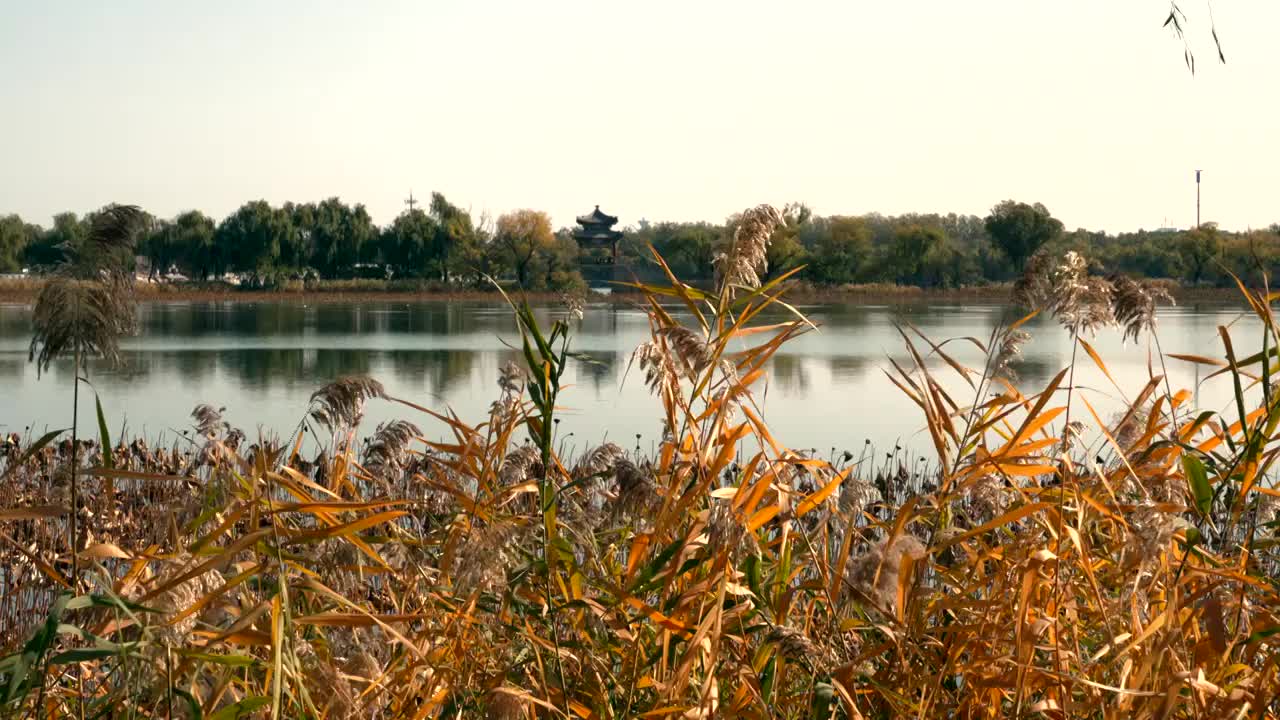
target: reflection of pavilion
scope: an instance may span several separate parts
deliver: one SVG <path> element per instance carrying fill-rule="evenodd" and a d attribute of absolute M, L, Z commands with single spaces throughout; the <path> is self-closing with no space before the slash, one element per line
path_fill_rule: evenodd
<path fill-rule="evenodd" d="M 622 232 L 612 229 L 618 221 L 617 217 L 606 214 L 596 205 L 593 212 L 575 219 L 579 227 L 573 231 L 573 236 L 580 249 L 580 261 L 581 271 L 588 281 L 608 281 L 618 279 L 619 267 L 619 243 L 623 236 Z"/>

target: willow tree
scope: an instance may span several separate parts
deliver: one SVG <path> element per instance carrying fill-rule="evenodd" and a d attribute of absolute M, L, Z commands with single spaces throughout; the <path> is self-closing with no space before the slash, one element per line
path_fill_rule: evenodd
<path fill-rule="evenodd" d="M 70 357 L 73 362 L 72 425 L 69 547 L 72 555 L 73 583 L 78 580 L 77 544 L 79 535 L 78 520 L 79 493 L 78 420 L 79 387 L 82 380 L 87 381 L 86 358 L 97 357 L 113 365 L 120 361 L 119 339 L 135 330 L 136 314 L 130 265 L 136 235 L 146 216 L 138 207 L 129 205 L 110 205 L 92 217 L 88 234 L 80 242 L 61 245 L 62 259 L 36 299 L 33 314 L 33 331 L 29 359 L 36 364 L 38 376 L 46 372 L 55 360 Z M 111 448 L 103 446 L 104 459 Z"/>

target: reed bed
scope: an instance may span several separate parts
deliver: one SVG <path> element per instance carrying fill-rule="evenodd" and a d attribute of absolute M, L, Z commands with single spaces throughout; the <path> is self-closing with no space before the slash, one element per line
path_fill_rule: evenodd
<path fill-rule="evenodd" d="M 795 310 L 783 322 L 762 322 L 762 311 L 784 309 L 788 275 L 762 283 L 763 257 L 778 214 L 763 206 L 747 213 L 709 291 L 679 282 L 633 287 L 650 319 L 651 338 L 633 353 L 630 381 L 648 385 L 665 431 L 656 452 L 644 455 L 608 443 L 571 459 L 557 454 L 555 430 L 565 366 L 572 361 L 573 314 L 541 328 L 526 304 L 513 301 L 513 341 L 526 362 L 502 369 L 488 416 L 470 419 L 391 396 L 373 378 L 342 378 L 316 391 L 296 433 L 250 442 L 209 405 L 193 412 L 193 439 L 161 449 L 99 441 L 72 448 L 61 436 L 11 439 L 4 445 L 0 625 L 0 697 L 5 713 L 26 717 L 525 718 L 1276 717 L 1280 681 L 1275 472 L 1280 399 L 1273 387 L 1278 331 L 1267 294 L 1240 290 L 1265 327 L 1257 351 L 1239 352 L 1223 329 L 1220 354 L 1172 357 L 1159 351 L 1153 313 L 1160 288 L 1090 274 L 1079 257 L 1039 258 L 1016 290 L 1021 303 L 1059 318 L 1080 352 L 1047 386 L 1027 394 L 1009 372 L 1026 317 L 974 343 L 987 357 L 983 368 L 964 368 L 940 343 L 902 326 L 908 363 L 887 362 L 886 376 L 921 410 L 933 448 L 923 464 L 868 450 L 826 457 L 784 447 L 773 437 L 754 399 L 773 353 L 814 326 Z M 1077 362 L 1106 365 L 1088 342 L 1094 332 L 1121 332 L 1154 349 L 1151 379 L 1128 393 L 1128 412 L 1105 422 L 1071 381 Z M 1158 371 L 1165 361 L 1202 363 L 1234 381 L 1236 416 L 1198 412 Z M 402 405 L 406 420 L 362 432 L 361 411 L 371 401 Z M 822 408 L 837 423 L 872 422 L 875 408 Z M 306 434 L 319 441 L 320 456 L 301 457 Z M 683 325 L 667 309 L 674 303 L 692 319 Z M 72 546 L 67 523 L 74 512 L 79 535 Z M 937 377 L 935 357 L 954 378 Z"/>

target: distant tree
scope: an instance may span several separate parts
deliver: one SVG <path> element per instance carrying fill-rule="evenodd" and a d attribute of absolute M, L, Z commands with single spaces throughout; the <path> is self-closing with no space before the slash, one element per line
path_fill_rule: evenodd
<path fill-rule="evenodd" d="M 784 222 L 776 228 L 767 252 L 767 268 L 765 278 L 775 277 L 805 263 L 807 258 L 806 249 L 799 239 L 805 227 L 813 220 L 813 212 L 806 204 L 796 202 L 787 204 L 782 211 Z"/>
<path fill-rule="evenodd" d="M 925 284 L 925 266 L 932 260 L 936 261 L 939 253 L 947 243 L 947 239 L 942 230 L 936 227 L 919 225 L 908 225 L 897 229 L 890 255 L 890 265 L 896 280 L 900 283 Z M 937 263 L 933 262 L 935 274 L 937 274 Z"/>
<path fill-rule="evenodd" d="M 275 269 L 282 245 L 287 242 L 292 230 L 291 218 L 282 210 L 272 208 L 264 199 L 247 203 L 221 222 L 216 231 L 215 240 L 220 249 L 225 251 L 234 270 L 252 275 L 256 279 L 264 277 Z"/>
<path fill-rule="evenodd" d="M 147 258 L 150 266 L 149 277 L 153 278 L 166 272 L 169 266 L 175 263 L 181 253 L 181 249 L 177 245 L 172 222 L 162 219 L 158 219 L 146 224 L 137 248 L 141 255 Z"/>
<path fill-rule="evenodd" d="M 835 216 L 828 219 L 825 233 L 818 235 L 810 252 L 809 275 L 819 282 L 838 284 L 854 282 L 871 256 L 871 242 L 872 232 L 868 223 L 862 218 L 847 216 Z"/>
<path fill-rule="evenodd" d="M 198 210 L 192 210 L 179 214 L 170 225 L 174 235 L 173 241 L 178 251 L 178 264 L 189 276 L 206 279 L 212 274 L 222 274 L 225 270 L 228 259 L 223 250 L 215 242 L 216 225 L 212 219 Z"/>
<path fill-rule="evenodd" d="M 279 266 L 301 271 L 310 267 L 314 253 L 313 232 L 316 214 L 316 205 L 312 203 L 298 203 L 286 202 L 280 210 L 289 216 L 291 231 L 280 247 Z"/>
<path fill-rule="evenodd" d="M 483 263 L 483 257 L 486 253 L 485 238 L 473 222 L 469 212 L 451 203 L 440 192 L 432 192 L 430 206 L 430 214 L 437 224 L 437 240 L 432 253 L 442 280 L 448 280 L 450 274 L 462 276 L 473 274 Z"/>
<path fill-rule="evenodd" d="M 40 227 L 25 223 L 17 214 L 0 217 L 0 272 L 17 272 L 24 267 L 24 258 L 27 249 L 40 235 Z"/>
<path fill-rule="evenodd" d="M 310 242 L 313 248 L 312 265 L 326 278 L 350 277 L 353 273 L 355 265 L 360 261 L 362 249 L 378 237 L 377 230 L 363 205 L 348 206 L 334 197 L 323 201 L 315 207 L 313 223 L 310 234 Z"/>
<path fill-rule="evenodd" d="M 711 276 L 712 260 L 716 246 L 726 234 L 726 230 L 708 223 L 676 223 L 664 222 L 653 226 L 652 244 L 676 276 L 686 279 L 703 279 Z M 642 252 L 642 258 L 651 259 L 646 247 Z"/>
<path fill-rule="evenodd" d="M 349 208 L 349 212 L 344 217 L 344 231 L 341 236 L 342 240 L 339 244 L 339 256 L 343 262 L 339 269 L 347 273 L 361 255 L 362 249 L 374 243 L 378 235 L 378 229 L 364 205 L 359 203 Z"/>
<path fill-rule="evenodd" d="M 1206 270 L 1215 257 L 1219 255 L 1222 249 L 1222 241 L 1218 228 L 1210 223 L 1183 233 L 1179 239 L 1177 246 L 1190 280 L 1194 284 L 1198 284 L 1203 277 Z"/>
<path fill-rule="evenodd" d="M 503 253 L 498 248 L 493 237 L 493 224 L 488 214 L 482 214 L 477 220 L 469 233 L 464 234 L 449 247 L 447 266 L 448 271 L 454 280 L 479 287 L 487 286 L 488 278 L 497 278 L 504 274 L 509 268 Z"/>
<path fill-rule="evenodd" d="M 401 213 L 391 224 L 382 231 L 380 240 L 382 261 L 392 266 L 396 274 L 408 277 L 440 277 L 443 259 L 437 246 L 440 230 L 436 221 L 421 209 L 415 208 Z"/>
<path fill-rule="evenodd" d="M 1007 255 L 1016 270 L 1020 271 L 1028 258 L 1047 242 L 1054 239 L 1063 232 L 1063 224 L 1053 217 L 1041 203 L 1029 204 L 1007 200 L 994 207 L 985 221 L 985 226 L 994 243 Z"/>
<path fill-rule="evenodd" d="M 545 212 L 524 209 L 514 211 L 500 216 L 497 222 L 494 241 L 497 248 L 515 271 L 520 287 L 529 288 L 530 270 L 538 253 L 551 248 L 556 243 L 549 216 Z"/>
<path fill-rule="evenodd" d="M 65 261 L 67 248 L 78 247 L 89 231 L 88 224 L 80 219 L 75 213 L 65 212 L 54 216 L 54 221 L 52 227 L 39 234 L 27 247 L 24 256 L 25 265 L 48 268 Z"/>
<path fill-rule="evenodd" d="M 534 261 L 539 281 L 534 284 L 538 289 L 575 291 L 585 288 L 585 282 L 578 267 L 579 247 L 569 231 L 554 234 L 552 244 L 540 247 Z"/>
<path fill-rule="evenodd" d="M 953 287 L 977 282 L 981 277 L 981 271 L 944 231 L 934 228 L 940 235 L 936 242 L 931 243 L 922 263 L 919 283 L 925 287 Z"/>

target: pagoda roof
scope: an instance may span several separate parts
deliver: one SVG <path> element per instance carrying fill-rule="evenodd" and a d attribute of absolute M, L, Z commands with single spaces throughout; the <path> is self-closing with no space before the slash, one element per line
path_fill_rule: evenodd
<path fill-rule="evenodd" d="M 593 212 L 576 218 L 577 222 L 582 225 L 612 225 L 618 222 L 618 218 L 604 213 L 600 211 L 599 205 L 596 205 Z"/>

